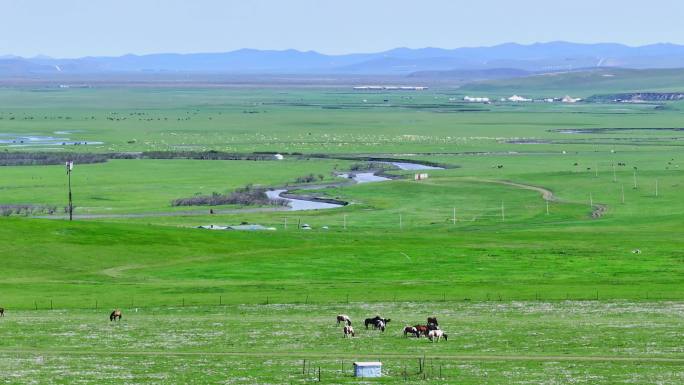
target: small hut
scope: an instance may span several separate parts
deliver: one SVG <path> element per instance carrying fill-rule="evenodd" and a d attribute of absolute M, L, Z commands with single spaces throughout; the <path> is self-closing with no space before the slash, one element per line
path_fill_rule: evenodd
<path fill-rule="evenodd" d="M 370 378 L 377 377 L 381 377 L 382 375 L 381 371 L 382 367 L 382 362 L 354 362 L 354 373 L 355 377 Z"/>

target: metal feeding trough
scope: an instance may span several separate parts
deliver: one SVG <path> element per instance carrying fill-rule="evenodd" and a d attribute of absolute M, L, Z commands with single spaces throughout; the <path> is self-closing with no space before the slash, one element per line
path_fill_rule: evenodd
<path fill-rule="evenodd" d="M 354 373 L 355 377 L 369 378 L 378 377 L 382 376 L 382 362 L 354 362 Z"/>

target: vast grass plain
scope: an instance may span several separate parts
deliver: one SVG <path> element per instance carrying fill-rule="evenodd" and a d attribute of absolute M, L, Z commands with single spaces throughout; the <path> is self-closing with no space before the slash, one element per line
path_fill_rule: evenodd
<path fill-rule="evenodd" d="M 347 88 L 229 88 L 111 87 L 62 89 L 39 87 L 0 89 L 0 152 L 79 152 L 133 154 L 156 151 L 272 152 L 286 154 L 283 161 L 164 159 L 113 159 L 103 163 L 77 164 L 72 175 L 76 221 L 64 220 L 67 182 L 63 164 L 0 167 L 0 204 L 52 205 L 61 208 L 54 215 L 0 217 L 1 306 L 7 309 L 0 321 L 0 367 L 3 383 L 301 383 L 319 381 L 330 383 L 352 383 L 351 362 L 360 359 L 384 361 L 386 377 L 376 382 L 585 384 L 674 383 L 684 382 L 684 261 L 681 103 L 598 104 L 524 103 L 464 104 L 463 95 L 487 96 L 486 88 L 440 88 L 419 92 L 355 92 Z M 173 207 L 171 200 L 201 194 L 228 193 L 247 184 L 288 188 L 351 202 L 342 208 L 291 212 L 278 207 L 230 206 Z M 413 171 L 389 170 L 390 181 L 354 185 L 337 176 L 371 157 L 437 163 L 445 169 L 428 171 L 427 181 L 413 181 Z M 450 338 L 439 343 L 403 338 L 402 326 L 424 322 L 428 315 L 437 315 Z M 201 231 L 198 225 L 254 223 L 275 227 L 275 232 Z M 358 322 L 377 313 L 393 319 L 385 333 L 365 330 Z M 352 316 L 359 335 L 347 341 L 333 319 L 338 312 Z M 321 189 L 308 190 L 295 179 L 308 174 L 320 175 Z M 559 97 L 559 87 L 533 85 L 535 97 Z M 579 97 L 615 91 L 586 84 Z M 120 307 L 125 315 L 119 323 L 109 323 L 108 312 Z M 52 137 L 41 144 L 19 138 Z M 313 230 L 299 230 L 297 223 L 308 223 Z M 647 86 L 633 81 L 635 92 Z"/>

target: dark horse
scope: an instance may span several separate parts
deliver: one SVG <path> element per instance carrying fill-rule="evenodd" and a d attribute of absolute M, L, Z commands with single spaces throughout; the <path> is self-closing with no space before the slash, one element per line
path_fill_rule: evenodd
<path fill-rule="evenodd" d="M 374 325 L 372 326 L 378 327 L 379 321 L 381 321 L 385 324 L 389 323 L 392 320 L 388 318 L 386 319 L 379 316 L 375 316 L 377 317 L 370 318 L 366 318 L 364 322 L 366 329 L 368 329 L 369 325 Z"/>
<path fill-rule="evenodd" d="M 427 317 L 427 323 L 428 325 L 433 324 L 436 326 L 438 326 L 439 325 L 436 317 L 432 316 L 434 317 Z"/>
<path fill-rule="evenodd" d="M 119 320 L 122 318 L 122 314 L 121 310 L 117 309 L 115 309 L 110 315 L 110 321 Z"/>
<path fill-rule="evenodd" d="M 4 317 L 4 313 L 5 309 L 0 307 L 0 317 Z"/>

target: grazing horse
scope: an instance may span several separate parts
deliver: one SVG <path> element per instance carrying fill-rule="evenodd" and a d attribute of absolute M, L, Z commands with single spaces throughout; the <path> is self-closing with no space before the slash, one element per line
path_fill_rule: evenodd
<path fill-rule="evenodd" d="M 367 330 L 369 325 L 373 325 L 375 329 L 376 328 L 377 328 L 376 324 L 377 326 L 378 321 L 382 321 L 385 324 L 389 323 L 392 320 L 388 318 L 386 319 L 379 316 L 376 316 L 372 318 L 365 318 L 364 323 Z"/>
<path fill-rule="evenodd" d="M 5 309 L 0 307 L 0 317 L 4 317 L 4 313 Z"/>
<path fill-rule="evenodd" d="M 441 330 L 433 330 L 429 331 L 428 337 L 433 343 L 436 339 L 438 343 L 441 338 L 444 338 L 445 341 L 449 340 L 448 339 L 448 335 Z"/>
<path fill-rule="evenodd" d="M 385 330 L 386 325 L 385 322 L 383 320 L 378 320 L 373 324 L 373 328 L 381 330 L 383 333 Z"/>
<path fill-rule="evenodd" d="M 122 318 L 122 314 L 121 310 L 117 309 L 115 309 L 110 315 L 110 321 L 119 320 Z"/>
<path fill-rule="evenodd" d="M 418 336 L 423 335 L 428 336 L 429 328 L 427 325 L 414 325 L 414 327 L 417 331 L 418 332 Z"/>
<path fill-rule="evenodd" d="M 349 316 L 345 314 L 338 314 L 336 318 L 338 326 L 339 325 L 341 321 L 349 326 L 353 325 Z"/>
<path fill-rule="evenodd" d="M 436 317 L 432 316 L 434 317 L 427 317 L 427 323 L 428 325 L 433 324 L 436 326 L 438 326 L 439 325 Z"/>
<path fill-rule="evenodd" d="M 415 327 L 410 326 L 406 326 L 403 331 L 404 335 L 405 338 L 406 336 L 407 338 L 408 334 L 412 334 L 417 338 L 421 337 L 418 331 Z"/>
<path fill-rule="evenodd" d="M 355 333 L 353 327 L 349 325 L 345 325 L 343 328 L 344 338 L 350 338 L 355 336 Z"/>

